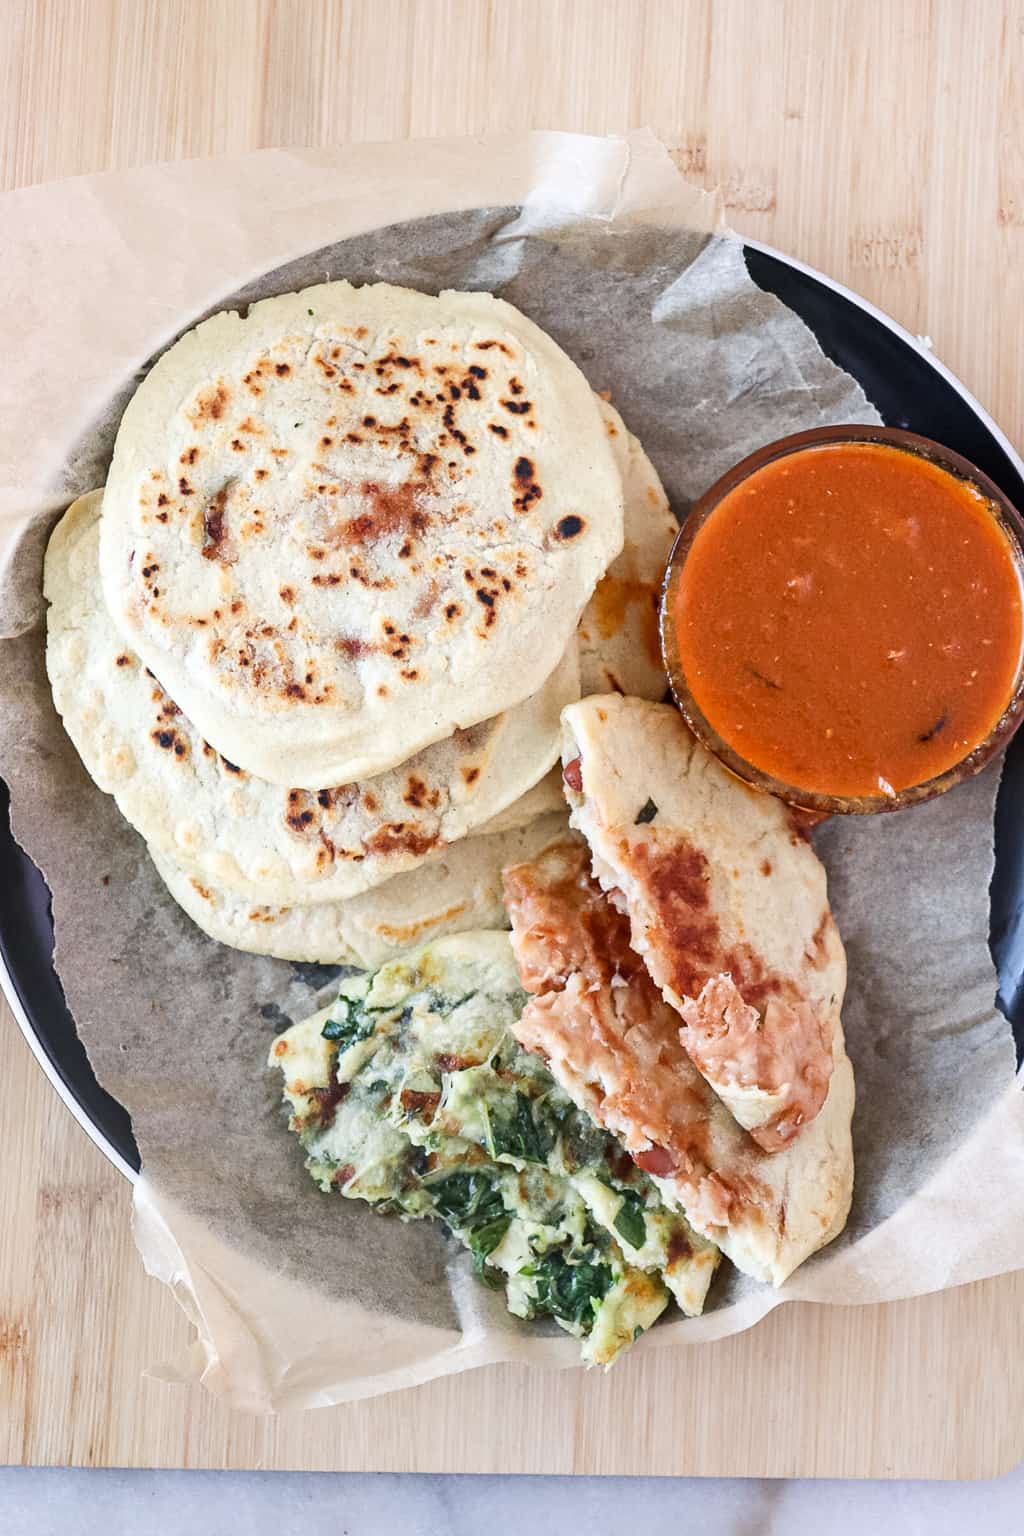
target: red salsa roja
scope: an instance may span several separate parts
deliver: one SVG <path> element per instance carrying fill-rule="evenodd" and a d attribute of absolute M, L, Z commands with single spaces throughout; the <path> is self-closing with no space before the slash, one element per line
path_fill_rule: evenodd
<path fill-rule="evenodd" d="M 886 798 L 941 775 L 986 741 L 1012 698 L 1021 664 L 1022 602 L 1018 557 L 992 506 L 979 488 L 918 453 L 874 441 L 842 441 L 801 448 L 765 463 L 727 491 L 696 532 L 669 596 L 679 666 L 693 700 L 714 732 L 745 762 L 787 785 L 826 796 Z"/>

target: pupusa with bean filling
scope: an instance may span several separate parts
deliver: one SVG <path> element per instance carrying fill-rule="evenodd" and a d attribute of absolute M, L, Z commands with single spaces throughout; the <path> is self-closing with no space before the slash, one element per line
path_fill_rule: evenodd
<path fill-rule="evenodd" d="M 853 1079 L 839 1021 L 846 962 L 827 904 L 823 869 L 782 805 L 740 786 L 696 744 L 672 707 L 612 696 L 585 700 L 565 710 L 564 774 L 573 825 L 585 836 L 506 872 L 506 894 L 521 977 L 532 997 L 514 1031 L 521 1043 L 545 1056 L 562 1088 L 600 1124 L 611 1130 L 703 1233 L 718 1243 L 741 1270 L 779 1285 L 804 1258 L 843 1229 L 851 1198 Z"/>

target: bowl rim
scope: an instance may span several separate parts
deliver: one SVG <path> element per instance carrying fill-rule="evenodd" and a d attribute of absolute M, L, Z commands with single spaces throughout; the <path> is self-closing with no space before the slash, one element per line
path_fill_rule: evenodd
<path fill-rule="evenodd" d="M 896 811 L 934 798 L 981 771 L 1007 745 L 1024 719 L 1024 642 L 1010 699 L 986 738 L 956 762 L 929 779 L 885 796 L 831 794 L 787 783 L 750 762 L 719 734 L 695 701 L 680 663 L 675 624 L 675 596 L 682 571 L 697 534 L 727 495 L 765 466 L 804 450 L 850 443 L 878 443 L 926 460 L 972 486 L 981 494 L 988 510 L 1006 539 L 1018 576 L 1024 610 L 1024 517 L 992 479 L 964 456 L 938 442 L 905 429 L 869 423 L 854 423 L 813 428 L 775 439 L 745 456 L 715 481 L 694 504 L 682 524 L 670 552 L 662 584 L 659 611 L 659 629 L 663 660 L 674 700 L 694 735 L 732 774 L 753 789 L 774 795 L 797 809 L 817 815 L 865 815 Z"/>

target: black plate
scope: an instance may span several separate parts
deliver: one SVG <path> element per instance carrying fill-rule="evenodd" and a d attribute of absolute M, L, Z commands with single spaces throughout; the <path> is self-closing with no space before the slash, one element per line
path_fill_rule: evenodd
<path fill-rule="evenodd" d="M 747 246 L 747 263 L 754 281 L 781 299 L 808 323 L 826 354 L 859 381 L 887 424 L 911 430 L 950 446 L 987 473 L 1023 512 L 1024 484 L 1019 467 L 976 405 L 900 331 L 821 278 L 763 250 Z M 0 952 L 15 993 L 53 1074 L 77 1105 L 99 1141 L 115 1151 L 133 1169 L 140 1167 L 129 1115 L 96 1081 L 52 967 L 53 933 L 48 889 L 38 871 L 12 838 L 6 813 L 8 793 L 0 782 Z M 1024 735 L 1021 731 L 1009 749 L 995 819 L 996 864 L 992 887 L 991 944 L 999 975 L 999 1003 L 1013 1025 L 1019 1053 L 1024 1045 L 1024 770 Z"/>

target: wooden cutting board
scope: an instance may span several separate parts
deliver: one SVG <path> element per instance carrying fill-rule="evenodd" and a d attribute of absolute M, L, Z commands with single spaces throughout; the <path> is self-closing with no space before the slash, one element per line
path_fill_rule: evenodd
<path fill-rule="evenodd" d="M 840 7 L 793 0 L 163 0 L 6 0 L 0 52 L 0 187 L 165 158 L 227 153 L 268 146 L 552 126 L 604 133 L 649 124 L 671 145 L 690 178 L 723 188 L 732 225 L 830 272 L 924 335 L 1020 445 L 1024 426 L 1024 7 L 1009 0 L 868 0 Z M 198 1389 L 172 1388 L 141 1375 L 146 1366 L 181 1353 L 190 1331 L 167 1291 L 144 1277 L 129 1235 L 130 1190 L 60 1105 L 4 1007 L 0 1007 L 0 1126 L 0 1460 L 11 1463 L 141 1466 L 852 1476 L 991 1477 L 1024 1456 L 1024 1276 L 1016 1275 L 908 1303 L 857 1309 L 787 1305 L 742 1337 L 680 1351 L 638 1349 L 607 1376 L 492 1368 L 363 1404 L 261 1421 L 229 1412 Z"/>

